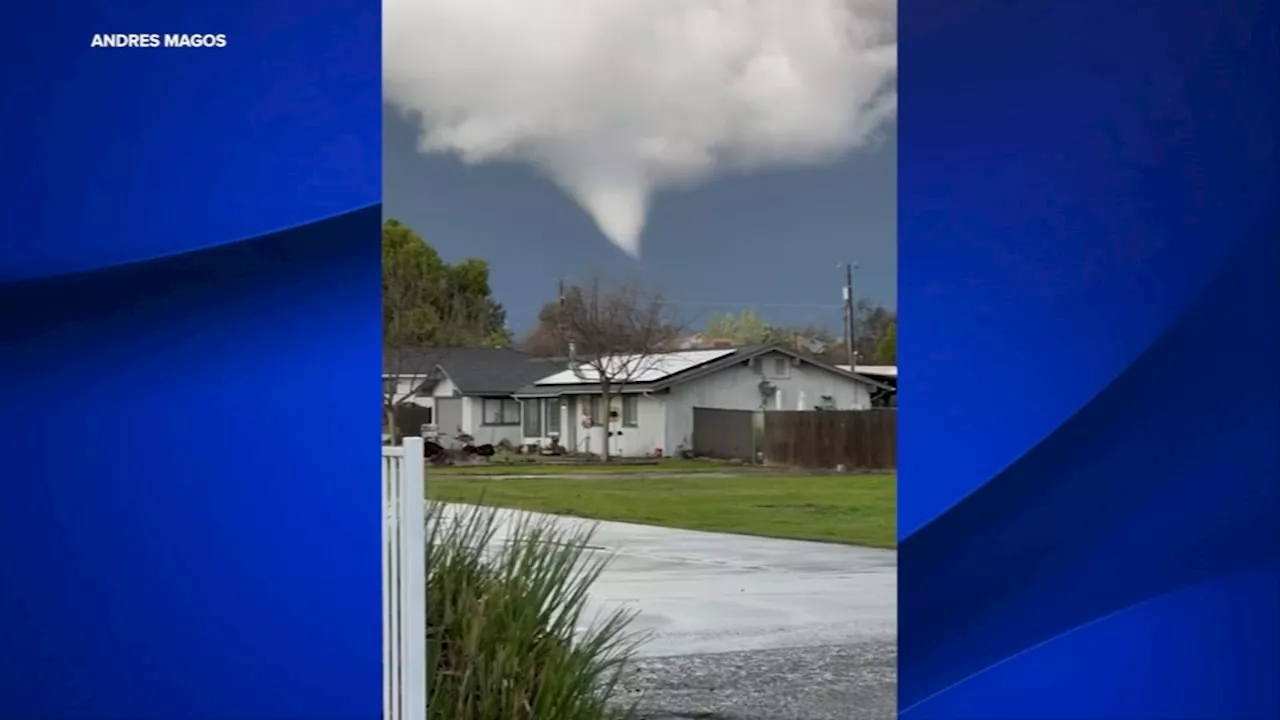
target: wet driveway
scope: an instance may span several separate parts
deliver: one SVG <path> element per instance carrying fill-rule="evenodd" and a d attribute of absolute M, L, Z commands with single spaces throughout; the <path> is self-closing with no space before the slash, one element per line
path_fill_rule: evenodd
<path fill-rule="evenodd" d="M 640 612 L 632 627 L 649 635 L 626 686 L 647 720 L 694 718 L 737 720 L 850 720 L 894 717 L 896 698 L 896 603 L 897 557 L 896 551 L 565 518 L 564 522 L 596 525 L 594 545 L 614 558 L 593 589 L 592 602 L 598 611 L 627 606 Z"/>

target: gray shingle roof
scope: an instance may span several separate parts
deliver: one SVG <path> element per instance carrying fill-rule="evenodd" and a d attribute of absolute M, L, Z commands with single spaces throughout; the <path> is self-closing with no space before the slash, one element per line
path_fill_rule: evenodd
<path fill-rule="evenodd" d="M 509 348 L 428 348 L 417 350 L 404 350 L 384 356 L 384 374 L 426 374 L 437 366 L 441 367 L 463 394 L 470 395 L 510 395 L 520 388 L 563 369 L 563 363 L 550 360 Z"/>

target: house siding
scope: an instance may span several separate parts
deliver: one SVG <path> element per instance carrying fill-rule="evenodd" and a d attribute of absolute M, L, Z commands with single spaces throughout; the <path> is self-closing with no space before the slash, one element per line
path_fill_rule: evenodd
<path fill-rule="evenodd" d="M 792 362 L 792 358 L 782 353 L 770 352 L 706 376 L 675 386 L 667 397 L 665 446 L 671 453 L 692 447 L 693 407 L 747 410 L 786 409 L 811 409 L 820 402 L 823 395 L 831 395 L 836 410 L 867 409 L 871 407 L 869 387 L 865 383 L 804 362 Z M 773 397 L 766 399 L 760 394 L 759 384 L 766 379 L 778 389 Z M 786 362 L 786 377 L 777 377 L 773 370 L 779 360 Z"/>
<path fill-rule="evenodd" d="M 630 457 L 651 456 L 658 450 L 666 452 L 665 437 L 665 425 L 666 421 L 665 402 L 661 396 L 635 395 L 637 403 L 637 422 L 635 427 L 624 427 L 620 422 L 614 426 L 615 433 L 622 433 L 613 437 L 613 454 Z M 622 412 L 620 399 L 615 398 L 613 403 L 621 421 Z"/>

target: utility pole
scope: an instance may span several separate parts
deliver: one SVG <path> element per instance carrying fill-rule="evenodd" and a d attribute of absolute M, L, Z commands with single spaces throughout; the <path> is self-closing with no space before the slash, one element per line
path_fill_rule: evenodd
<path fill-rule="evenodd" d="M 566 345 L 565 349 L 568 362 L 572 365 L 575 359 L 573 340 L 567 337 L 565 318 L 567 303 L 565 292 L 565 287 L 563 279 L 557 279 L 558 312 L 557 317 L 557 330 L 561 339 Z"/>
<path fill-rule="evenodd" d="M 557 316 L 557 327 L 563 338 L 564 324 L 563 317 L 566 306 L 566 301 L 564 283 L 563 279 L 557 279 L 557 292 L 559 313 Z"/>
<path fill-rule="evenodd" d="M 856 361 L 856 327 L 855 308 L 853 296 L 853 274 L 856 264 L 852 263 L 845 263 L 846 272 L 845 283 L 843 290 L 844 326 L 846 357 L 851 372 L 855 371 Z"/>

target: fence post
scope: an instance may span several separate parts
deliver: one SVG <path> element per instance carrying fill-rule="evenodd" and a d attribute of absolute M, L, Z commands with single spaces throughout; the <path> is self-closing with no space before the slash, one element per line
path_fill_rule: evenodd
<path fill-rule="evenodd" d="M 382 447 L 382 533 L 384 720 L 426 720 L 426 557 L 424 446 L 422 437 L 408 437 L 401 446 Z"/>
<path fill-rule="evenodd" d="M 426 612 L 425 483 L 424 440 L 420 437 L 408 437 L 403 442 L 401 497 L 399 505 L 402 546 L 400 556 L 401 560 L 402 628 L 401 638 L 402 676 L 405 680 L 404 720 L 426 720 Z"/>
<path fill-rule="evenodd" d="M 766 417 L 764 409 L 759 411 L 753 411 L 751 415 L 751 456 L 748 464 L 754 465 L 763 464 L 764 460 L 764 447 L 765 419 Z"/>

